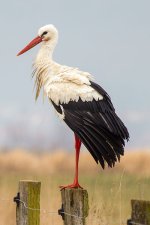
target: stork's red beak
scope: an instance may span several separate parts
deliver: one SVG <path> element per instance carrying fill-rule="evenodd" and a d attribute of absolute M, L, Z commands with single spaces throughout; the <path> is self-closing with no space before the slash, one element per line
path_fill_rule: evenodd
<path fill-rule="evenodd" d="M 42 38 L 39 36 L 38 36 L 32 40 L 25 48 L 20 51 L 17 55 L 18 56 L 24 53 L 35 46 L 41 42 L 42 42 Z"/>

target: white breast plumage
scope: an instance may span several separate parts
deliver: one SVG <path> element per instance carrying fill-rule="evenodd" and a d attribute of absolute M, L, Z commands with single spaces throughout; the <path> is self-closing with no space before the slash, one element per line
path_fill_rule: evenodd
<path fill-rule="evenodd" d="M 64 68 L 64 71 L 61 71 L 58 75 L 48 76 L 44 85 L 44 90 L 47 96 L 57 105 L 60 103 L 66 103 L 66 104 L 70 101 L 75 101 L 77 102 L 80 97 L 82 101 L 92 101 L 93 99 L 98 100 L 102 100 L 103 96 L 101 95 L 93 89 L 90 85 L 90 81 L 91 77 L 89 73 L 79 71 L 78 69 Z"/>

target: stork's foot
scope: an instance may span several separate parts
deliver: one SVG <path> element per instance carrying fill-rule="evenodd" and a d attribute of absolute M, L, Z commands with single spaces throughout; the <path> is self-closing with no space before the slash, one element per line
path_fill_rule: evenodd
<path fill-rule="evenodd" d="M 79 188 L 83 189 L 84 188 L 80 186 L 78 182 L 74 183 L 70 185 L 62 186 L 63 185 L 59 186 L 60 190 L 62 190 L 68 188 Z"/>

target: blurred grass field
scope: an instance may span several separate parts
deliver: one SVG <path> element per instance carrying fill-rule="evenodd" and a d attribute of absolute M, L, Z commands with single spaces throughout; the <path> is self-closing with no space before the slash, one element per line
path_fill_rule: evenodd
<path fill-rule="evenodd" d="M 88 190 L 89 196 L 89 201 L 90 209 L 89 216 L 87 220 L 87 225 L 122 225 L 126 224 L 126 220 L 130 218 L 131 209 L 130 208 L 130 199 L 141 199 L 150 200 L 150 151 L 146 150 L 138 150 L 136 151 L 126 151 L 125 157 L 122 157 L 121 162 L 117 164 L 115 168 L 103 170 L 97 165 L 87 151 L 82 151 L 80 161 L 80 183 L 84 188 Z M 18 181 L 28 179 L 37 180 L 42 182 L 41 193 L 41 209 L 45 209 L 48 211 L 56 211 L 61 207 L 59 185 L 71 183 L 73 178 L 74 160 L 74 156 L 73 152 L 58 151 L 50 153 L 32 153 L 18 149 L 7 152 L 1 152 L 0 155 L 0 225 L 16 225 L 15 220 L 15 203 L 13 203 L 13 198 L 16 194 L 18 190 Z M 63 225 L 61 217 L 56 214 L 45 214 L 41 213 L 41 225 Z"/>

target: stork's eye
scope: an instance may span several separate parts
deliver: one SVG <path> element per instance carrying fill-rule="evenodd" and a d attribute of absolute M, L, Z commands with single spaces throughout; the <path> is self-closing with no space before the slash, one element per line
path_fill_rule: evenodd
<path fill-rule="evenodd" d="M 44 34 L 40 35 L 43 36 L 47 34 L 49 32 L 46 31 L 42 33 Z"/>

